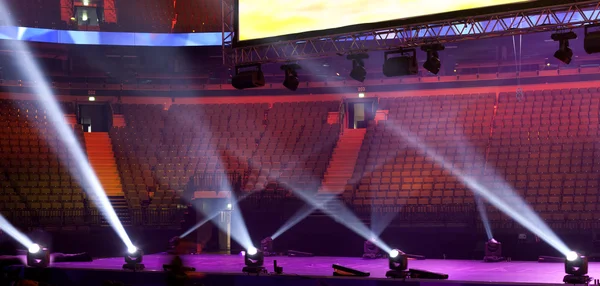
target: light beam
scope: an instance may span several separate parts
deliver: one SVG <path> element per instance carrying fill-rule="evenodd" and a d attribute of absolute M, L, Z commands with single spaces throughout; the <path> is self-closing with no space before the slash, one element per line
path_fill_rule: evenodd
<path fill-rule="evenodd" d="M 72 156 L 74 165 L 69 165 L 72 174 L 76 174 L 79 170 L 82 176 L 72 176 L 77 179 L 88 195 L 88 197 L 93 199 L 108 222 L 124 243 L 128 249 L 134 247 L 111 204 L 86 155 L 79 144 L 73 131 L 68 124 L 54 95 L 41 70 L 35 61 L 28 47 L 24 41 L 12 41 L 15 50 L 22 51 L 19 57 L 14 59 L 18 67 L 19 65 L 21 76 L 33 84 L 32 88 L 34 93 L 47 111 L 48 117 L 59 137 L 63 142 Z M 13 20 L 8 12 L 8 7 L 4 0 L 0 0 L 0 18 L 6 19 L 9 25 L 13 25 Z"/>

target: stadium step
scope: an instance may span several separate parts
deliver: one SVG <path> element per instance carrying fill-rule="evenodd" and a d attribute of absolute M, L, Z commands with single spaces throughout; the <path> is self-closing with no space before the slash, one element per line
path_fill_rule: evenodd
<path fill-rule="evenodd" d="M 123 189 L 114 154 L 110 137 L 107 132 L 94 132 L 90 133 L 84 133 L 85 142 L 88 159 L 106 193 L 110 197 L 115 197 L 124 196 Z"/>
<path fill-rule="evenodd" d="M 325 193 L 315 195 L 315 201 L 323 206 L 326 211 L 318 209 L 311 213 L 311 216 L 324 216 L 331 217 L 337 219 L 339 213 L 341 209 L 341 202 L 338 195 Z"/>
<path fill-rule="evenodd" d="M 349 129 L 344 131 L 344 133 L 339 138 L 323 180 L 318 192 L 320 194 L 327 194 L 332 195 L 342 193 L 347 182 L 352 177 L 358 156 L 366 131 L 366 129 Z"/>
<path fill-rule="evenodd" d="M 124 196 L 108 196 L 108 198 L 115 211 L 119 219 L 124 226 L 128 226 L 131 225 L 131 215 L 128 207 L 127 202 Z M 107 226 L 109 225 L 103 215 L 101 221 L 101 226 Z"/>

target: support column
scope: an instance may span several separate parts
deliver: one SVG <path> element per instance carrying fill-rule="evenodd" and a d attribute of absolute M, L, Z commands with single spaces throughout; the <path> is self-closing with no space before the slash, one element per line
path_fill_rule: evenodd
<path fill-rule="evenodd" d="M 228 254 L 232 253 L 231 252 L 231 242 L 230 238 L 231 234 L 231 211 L 227 210 L 221 212 L 220 217 L 219 223 L 220 225 L 219 229 L 223 231 L 219 231 L 219 250 Z"/>

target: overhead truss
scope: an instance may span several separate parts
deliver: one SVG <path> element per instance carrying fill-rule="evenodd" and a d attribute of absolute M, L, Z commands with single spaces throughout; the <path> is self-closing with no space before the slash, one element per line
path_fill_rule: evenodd
<path fill-rule="evenodd" d="M 271 63 L 284 62 L 380 50 L 391 50 L 434 43 L 444 43 L 523 34 L 548 31 L 565 30 L 581 27 L 588 24 L 598 23 L 600 19 L 600 1 L 587 1 L 583 2 L 526 10 L 426 23 L 393 27 L 389 28 L 310 38 L 300 40 L 284 41 L 248 47 L 231 48 L 231 38 L 225 45 L 228 63 L 234 65 L 257 63 Z M 232 25 L 222 31 L 231 37 L 233 32 Z"/>

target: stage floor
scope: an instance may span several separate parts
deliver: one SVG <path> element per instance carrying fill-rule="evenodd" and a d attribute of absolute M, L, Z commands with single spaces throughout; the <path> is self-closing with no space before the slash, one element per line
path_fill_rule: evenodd
<path fill-rule="evenodd" d="M 496 283 L 503 284 L 512 283 L 561 284 L 564 274 L 564 263 L 510 262 L 486 263 L 479 261 L 451 260 L 441 260 L 429 259 L 427 260 L 409 260 L 409 268 L 413 268 L 449 274 L 449 281 Z M 332 277 L 332 264 L 337 264 L 371 273 L 371 278 L 384 278 L 388 267 L 386 259 L 366 260 L 361 258 L 339 257 L 295 257 L 279 256 L 279 257 L 265 257 L 265 266 L 269 272 L 273 272 L 273 260 L 277 260 L 279 266 L 284 267 L 284 274 L 317 277 Z M 239 275 L 244 264 L 243 256 L 237 255 L 222 255 L 202 254 L 182 256 L 185 265 L 196 268 L 196 272 L 208 274 L 234 274 Z M 122 271 L 123 258 L 104 258 L 85 263 L 55 263 L 50 267 L 62 269 L 115 270 Z M 162 265 L 170 261 L 168 255 L 145 255 L 143 259 L 147 272 L 162 272 Z M 590 263 L 590 277 L 600 277 L 600 263 Z"/>

